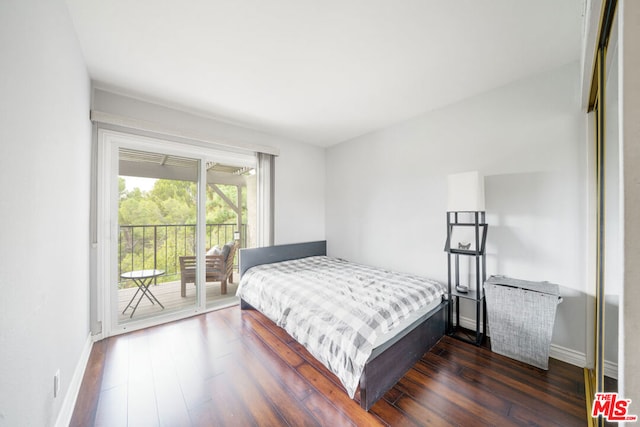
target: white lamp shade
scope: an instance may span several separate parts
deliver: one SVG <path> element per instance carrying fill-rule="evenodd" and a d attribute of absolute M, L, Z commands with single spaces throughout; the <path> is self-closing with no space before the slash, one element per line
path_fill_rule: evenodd
<path fill-rule="evenodd" d="M 447 212 L 464 212 L 485 211 L 484 190 L 484 177 L 477 171 L 454 174 L 448 176 L 448 195 Z"/>

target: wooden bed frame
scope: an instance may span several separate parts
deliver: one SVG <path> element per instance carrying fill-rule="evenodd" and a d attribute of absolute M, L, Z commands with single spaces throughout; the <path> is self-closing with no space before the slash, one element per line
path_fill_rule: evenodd
<path fill-rule="evenodd" d="M 422 356 L 426 352 L 444 336 L 446 325 L 446 311 L 447 301 L 443 300 L 437 307 L 424 315 L 411 324 L 391 340 L 374 349 L 365 366 L 360 382 L 360 404 L 362 408 L 368 411 L 374 403 L 382 397 Z M 240 250 L 239 261 L 240 277 L 246 271 L 253 266 L 313 256 L 326 255 L 326 241 L 311 242 Z M 255 308 L 241 299 L 240 304 L 242 310 Z"/>

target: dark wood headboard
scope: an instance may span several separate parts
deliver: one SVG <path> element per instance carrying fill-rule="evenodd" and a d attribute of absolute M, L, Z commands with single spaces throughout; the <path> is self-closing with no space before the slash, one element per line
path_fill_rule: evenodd
<path fill-rule="evenodd" d="M 240 249 L 239 254 L 239 271 L 241 276 L 247 270 L 254 266 L 302 258 L 312 256 L 326 255 L 326 241 L 315 241 L 311 242 L 271 246 L 267 247 L 257 248 Z"/>

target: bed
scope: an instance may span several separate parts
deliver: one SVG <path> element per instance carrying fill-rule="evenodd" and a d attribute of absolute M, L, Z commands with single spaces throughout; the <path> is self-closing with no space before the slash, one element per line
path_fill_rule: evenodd
<path fill-rule="evenodd" d="M 361 407 L 367 410 L 391 388 L 445 333 L 446 311 L 445 287 L 437 282 L 418 277 L 365 266 L 326 256 L 326 240 L 304 243 L 240 250 L 239 267 L 241 279 L 238 291 L 241 310 L 256 309 L 286 330 L 341 380 L 349 396 L 353 399 L 359 386 Z M 336 300 L 336 305 L 331 307 L 331 300 Z"/>

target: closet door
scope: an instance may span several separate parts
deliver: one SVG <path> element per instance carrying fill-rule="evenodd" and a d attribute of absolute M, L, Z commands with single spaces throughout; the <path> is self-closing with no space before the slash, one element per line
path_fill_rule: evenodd
<path fill-rule="evenodd" d="M 197 254 L 201 253 L 199 234 L 203 219 L 199 214 L 199 182 L 200 160 L 175 154 L 160 147 L 154 150 L 143 149 L 135 144 L 127 145 L 122 144 L 117 147 L 118 182 L 117 207 L 117 233 L 115 265 L 116 274 L 112 278 L 112 314 L 118 326 L 125 326 L 130 323 L 153 322 L 154 318 L 163 317 L 176 312 L 193 311 L 199 306 L 200 297 L 196 285 L 198 281 Z"/>
<path fill-rule="evenodd" d="M 605 391 L 617 391 L 613 379 L 617 379 L 618 351 L 618 330 L 623 273 L 622 254 L 623 256 L 621 229 L 622 225 L 621 192 L 621 163 L 619 122 L 619 75 L 617 19 L 614 19 L 606 52 L 604 79 L 604 127 L 603 152 L 603 168 L 602 172 L 603 188 L 602 196 L 603 216 L 602 245 L 603 249 L 602 260 L 603 269 L 602 280 L 603 291 L 604 325 L 602 339 L 602 355 L 603 359 L 602 367 L 605 375 L 604 386 Z"/>
<path fill-rule="evenodd" d="M 619 317 L 622 286 L 622 243 L 621 224 L 622 224 L 620 168 L 621 163 L 619 137 L 620 122 L 618 113 L 619 97 L 619 85 L 618 27 L 615 1 L 605 1 L 601 21 L 601 32 L 599 36 L 592 91 L 591 107 L 594 114 L 596 129 L 596 140 L 594 145 L 596 156 L 596 249 L 595 326 L 595 354 L 594 367 L 589 373 L 586 385 L 587 399 L 592 400 L 595 393 L 610 392 L 617 392 L 618 388 L 617 382 Z M 603 425 L 604 421 L 602 417 L 595 419 L 597 425 Z"/>

